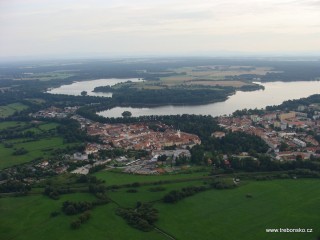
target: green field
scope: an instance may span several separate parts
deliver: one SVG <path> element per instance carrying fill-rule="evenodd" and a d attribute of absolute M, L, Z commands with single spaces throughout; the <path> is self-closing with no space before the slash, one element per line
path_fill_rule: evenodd
<path fill-rule="evenodd" d="M 84 194 L 72 194 L 66 195 L 55 201 L 41 195 L 16 198 L 4 198 L 0 199 L 0 213 L 1 217 L 0 232 L 0 239 L 6 240 L 13 239 L 21 240 L 34 239 L 42 239 L 51 240 L 70 239 L 85 240 L 89 239 L 102 240 L 108 239 L 112 240 L 125 239 L 150 240 L 148 239 L 162 240 L 167 239 L 156 232 L 145 233 L 127 226 L 123 219 L 114 214 L 116 205 L 111 203 L 93 210 L 91 219 L 77 230 L 72 230 L 69 223 L 78 217 L 74 216 L 68 216 L 61 214 L 53 218 L 49 216 L 51 212 L 60 210 L 62 202 L 67 200 L 80 201 L 88 201 L 93 200 L 92 195 Z"/>
<path fill-rule="evenodd" d="M 13 103 L 4 106 L 0 106 L 0 118 L 3 118 L 8 117 L 12 115 L 16 112 L 18 112 L 24 110 L 28 108 L 29 107 L 25 105 L 20 103 Z"/>
<path fill-rule="evenodd" d="M 58 79 L 66 79 L 66 78 L 74 76 L 75 75 L 69 72 L 56 71 L 54 72 L 37 73 L 31 74 L 26 74 L 23 76 L 19 78 L 15 78 L 14 80 L 35 80 L 37 79 L 41 81 L 48 81 Z"/>
<path fill-rule="evenodd" d="M 138 201 L 143 202 L 149 202 L 160 201 L 163 197 L 164 195 L 173 190 L 180 189 L 187 186 L 202 186 L 204 181 L 193 181 L 191 182 L 184 182 L 167 184 L 157 185 L 150 185 L 144 186 L 137 188 L 123 188 L 119 189 L 109 192 L 109 194 L 110 198 L 119 204 L 120 206 L 125 207 L 134 207 Z M 162 187 L 166 190 L 157 192 L 153 192 L 148 189 L 152 188 L 160 186 Z M 127 190 L 129 189 L 135 189 L 139 192 L 135 193 L 128 193 Z"/>
<path fill-rule="evenodd" d="M 156 204 L 156 208 L 160 210 L 160 221 L 156 224 L 164 229 L 178 239 L 217 239 L 221 240 L 238 239 L 252 240 L 261 239 L 289 240 L 296 239 L 316 239 L 320 234 L 319 222 L 320 210 L 319 206 L 320 196 L 319 180 L 273 180 L 275 181 L 257 182 L 250 182 L 236 189 L 230 190 L 214 190 L 205 192 L 189 198 L 187 198 L 176 204 L 168 204 L 160 203 Z M 312 228 L 314 233 L 266 233 L 266 228 Z M 252 194 L 253 198 L 245 198 L 248 193 Z"/>
<path fill-rule="evenodd" d="M 57 125 L 58 126 L 60 125 L 56 123 L 45 123 L 47 124 L 43 124 L 39 125 L 39 129 L 44 131 L 48 131 L 56 129 Z"/>
<path fill-rule="evenodd" d="M 264 75 L 268 72 L 275 72 L 270 68 L 264 67 L 242 66 L 199 66 L 195 67 L 186 67 L 171 69 L 171 71 L 177 75 L 170 76 L 166 77 L 161 77 L 161 81 L 163 84 L 171 86 L 180 84 L 201 85 L 216 86 L 214 85 L 227 86 L 240 87 L 246 85 L 251 85 L 251 83 L 245 80 L 235 81 L 230 81 L 230 79 L 226 79 L 226 77 L 233 76 L 239 76 L 245 74 L 253 74 Z"/>
<path fill-rule="evenodd" d="M 206 176 L 208 176 L 208 172 L 201 172 L 187 173 L 160 175 L 138 175 L 114 172 L 110 171 L 103 171 L 95 174 L 96 177 L 100 179 L 105 181 L 107 185 L 120 185 L 132 183 L 136 182 L 145 183 L 159 181 L 172 180 L 181 179 L 196 178 Z"/>
<path fill-rule="evenodd" d="M 14 140 L 14 148 L 10 148 L 5 148 L 3 144 L 0 144 L 0 169 L 27 162 L 34 160 L 36 158 L 49 156 L 50 151 L 45 151 L 52 148 L 62 148 L 66 146 L 63 143 L 63 139 L 60 137 L 53 137 L 51 138 L 47 138 L 35 141 L 25 142 L 21 139 Z M 27 149 L 28 153 L 21 155 L 13 155 L 14 149 L 15 148 L 22 148 Z"/>
<path fill-rule="evenodd" d="M 22 122 L 11 121 L 8 121 L 4 122 L 0 122 L 0 130 L 4 130 L 5 129 L 18 127 L 26 125 L 26 123 Z"/>
<path fill-rule="evenodd" d="M 57 123 L 43 122 L 42 124 L 41 122 L 37 124 L 24 122 L 7 121 L 0 123 L 0 130 L 10 129 L 18 133 L 22 134 L 26 134 L 30 132 L 34 134 L 38 134 L 36 138 L 20 137 L 6 140 L 0 143 L 0 169 L 6 168 L 11 166 L 28 162 L 40 157 L 49 157 L 52 151 L 57 148 L 64 148 L 68 145 L 63 144 L 63 138 L 55 135 L 54 133 L 48 135 L 47 132 L 55 130 L 58 125 Z M 12 154 L 17 150 L 16 149 L 25 148 L 28 152 L 22 155 L 16 155 Z M 13 145 L 10 147 L 5 147 L 6 142 Z"/>
<path fill-rule="evenodd" d="M 295 180 L 256 181 L 247 181 L 237 188 L 230 190 L 209 190 L 184 199 L 175 204 L 166 204 L 159 201 L 154 203 L 154 207 L 159 210 L 159 219 L 156 226 L 177 239 L 217 239 L 221 240 L 228 239 L 240 239 L 251 240 L 262 239 L 287 240 L 296 239 L 303 240 L 316 239 L 320 234 L 319 222 L 320 210 L 319 205 L 320 197 L 319 180 L 311 179 L 301 179 Z M 143 232 L 135 229 L 126 224 L 124 220 L 115 214 L 116 204 L 112 203 L 93 209 L 91 219 L 77 230 L 72 230 L 69 225 L 77 216 L 67 216 L 62 213 L 56 217 L 50 217 L 51 212 L 60 210 L 62 202 L 67 200 L 80 201 L 92 201 L 94 196 L 84 193 L 75 193 L 61 196 L 60 200 L 52 200 L 42 195 L 0 198 L 0 214 L 1 218 L 0 231 L 0 239 L 15 239 L 19 240 L 36 239 L 80 239 L 113 239 L 117 240 L 126 239 L 156 239 L 171 239 L 157 231 Z M 122 188 L 108 193 L 109 197 L 124 207 L 132 207 L 137 200 L 145 202 L 157 200 L 163 197 L 165 193 L 173 189 L 178 189 L 191 185 L 202 185 L 203 181 L 193 181 L 195 182 L 164 184 L 166 190 L 162 192 L 149 192 L 150 186 L 139 187 L 137 193 L 126 193 L 127 188 Z M 313 229 L 313 233 L 266 233 L 266 228 L 304 228 Z M 249 192 L 253 198 L 245 197 Z"/>

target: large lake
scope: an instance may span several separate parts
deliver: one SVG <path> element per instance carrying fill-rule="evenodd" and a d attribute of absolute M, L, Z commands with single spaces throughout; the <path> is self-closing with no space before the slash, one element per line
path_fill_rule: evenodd
<path fill-rule="evenodd" d="M 253 108 L 263 108 L 270 105 L 276 105 L 280 104 L 284 101 L 292 99 L 298 99 L 303 97 L 307 97 L 313 94 L 320 94 L 320 81 L 301 81 L 299 82 L 281 82 L 259 83 L 265 87 L 265 89 L 251 92 L 246 92 L 238 91 L 223 102 L 192 106 L 166 106 L 150 108 L 142 108 L 118 107 L 97 113 L 100 115 L 107 117 L 121 117 L 122 111 L 130 111 L 133 116 L 156 115 L 196 114 L 217 116 L 226 114 L 230 114 L 237 110 Z M 87 91 L 88 95 L 93 96 L 111 97 L 112 93 L 96 93 L 91 91 L 96 87 L 99 86 L 113 85 L 120 82 L 133 81 L 143 81 L 136 78 L 129 79 L 103 79 L 87 81 L 76 82 L 69 85 L 64 85 L 58 88 L 52 89 L 47 92 L 55 94 L 80 95 L 81 91 Z"/>
<path fill-rule="evenodd" d="M 135 82 L 142 81 L 144 81 L 136 78 L 124 79 L 118 79 L 112 78 L 110 79 L 102 79 L 87 81 L 74 82 L 74 83 L 67 85 L 63 85 L 57 88 L 52 89 L 46 92 L 50 93 L 55 94 L 76 95 L 74 96 L 81 95 L 82 90 L 83 91 L 87 91 L 87 95 L 91 96 L 112 97 L 112 93 L 93 92 L 94 88 L 100 86 L 105 86 L 109 85 L 110 86 L 114 85 L 118 83 L 130 81 Z"/>

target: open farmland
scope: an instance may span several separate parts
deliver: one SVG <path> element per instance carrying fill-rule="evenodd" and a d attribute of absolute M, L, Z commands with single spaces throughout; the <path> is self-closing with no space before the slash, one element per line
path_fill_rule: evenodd
<path fill-rule="evenodd" d="M 109 185 L 122 185 L 136 182 L 143 183 L 150 183 L 158 181 L 167 181 L 181 179 L 192 179 L 201 177 L 208 176 L 209 171 L 203 171 L 191 173 L 168 174 L 166 175 L 139 175 L 129 174 L 118 172 L 107 171 L 103 171 L 95 174 L 96 177 L 103 180 Z"/>
<path fill-rule="evenodd" d="M 45 138 L 38 140 L 33 141 L 29 141 L 25 139 L 19 139 L 12 141 L 14 148 L 7 148 L 1 144 L 0 147 L 0 153 L 1 157 L 0 162 L 0 169 L 1 169 L 15 165 L 25 163 L 33 160 L 37 158 L 48 157 L 50 156 L 50 152 L 56 148 L 64 148 L 66 145 L 63 144 L 63 139 L 59 137 L 54 137 L 50 138 Z M 17 149 L 23 148 L 29 152 L 22 155 L 14 155 L 15 148 Z"/>
<path fill-rule="evenodd" d="M 109 239 L 133 239 L 146 240 L 150 239 L 161 240 L 166 238 L 156 232 L 145 233 L 127 226 L 123 219 L 115 214 L 116 205 L 111 203 L 96 209 L 92 210 L 92 218 L 78 230 L 72 230 L 70 227 L 70 222 L 77 218 L 74 216 L 67 216 L 61 213 L 56 217 L 50 217 L 50 213 L 54 211 L 60 211 L 62 203 L 67 200 L 72 201 L 91 201 L 95 199 L 92 195 L 79 193 L 65 195 L 56 201 L 40 195 L 16 198 L 4 198 L 0 199 L 0 211 L 2 218 L 0 228 L 0 239 L 15 239 L 19 240 L 40 239 L 54 240 L 59 239 L 75 239 L 79 240 L 94 239 L 100 240 Z"/>
<path fill-rule="evenodd" d="M 189 85 L 198 85 L 215 86 L 228 86 L 238 88 L 244 86 L 249 85 L 251 85 L 242 81 L 215 81 L 207 80 L 209 81 L 198 80 L 194 80 L 187 83 Z"/>
<path fill-rule="evenodd" d="M 56 80 L 65 79 L 73 76 L 75 75 L 69 72 L 58 72 L 60 71 L 53 72 L 37 73 L 33 73 L 31 72 L 33 71 L 22 74 L 19 78 L 15 78 L 14 80 L 36 80 L 45 81 Z"/>
<path fill-rule="evenodd" d="M 171 204 L 157 203 L 155 208 L 159 209 L 160 215 L 159 226 L 178 239 L 200 239 L 218 239 L 223 240 L 236 239 L 241 235 L 241 239 L 252 240 L 260 239 L 289 240 L 295 239 L 299 240 L 308 239 L 315 239 L 320 234 L 319 223 L 320 209 L 318 206 L 320 199 L 319 180 L 279 180 L 260 182 L 249 182 L 239 188 L 231 190 L 217 190 L 207 191 L 191 197 L 184 199 L 176 204 Z M 266 233 L 266 228 L 304 228 L 313 229 L 313 233 Z M 252 198 L 245 198 L 248 193 L 252 195 Z"/>
<path fill-rule="evenodd" d="M 202 85 L 213 86 L 217 85 L 224 86 L 241 87 L 245 85 L 251 85 L 251 81 L 242 80 L 232 81 L 226 78 L 237 76 L 241 78 L 241 75 L 264 75 L 269 72 L 274 72 L 271 68 L 265 67 L 239 66 L 200 66 L 196 67 L 186 67 L 174 69 L 172 71 L 177 74 L 176 76 L 162 77 L 161 80 L 163 84 L 170 86 L 181 84 L 186 84 L 195 85 L 193 84 Z"/>
<path fill-rule="evenodd" d="M 61 239 L 140 239 L 171 239 L 168 235 L 162 234 L 155 230 L 148 232 L 140 231 L 131 227 L 120 217 L 116 215 L 117 204 L 124 208 L 133 207 L 137 201 L 148 202 L 154 202 L 153 206 L 159 210 L 159 219 L 154 226 L 167 233 L 175 239 L 237 239 L 238 235 L 245 239 L 272 239 L 276 240 L 297 239 L 301 240 L 316 239 L 320 232 L 318 223 L 320 212 L 318 205 L 320 199 L 319 180 L 311 179 L 261 181 L 249 180 L 242 182 L 238 188 L 229 190 L 210 190 L 185 198 L 174 204 L 164 203 L 160 200 L 167 192 L 189 186 L 203 186 L 204 181 L 175 182 L 158 185 L 148 185 L 138 186 L 134 188 L 128 187 L 108 191 L 108 196 L 112 200 L 109 204 L 97 207 L 91 211 L 92 218 L 75 231 L 70 228 L 70 222 L 74 220 L 77 216 L 66 216 L 60 211 L 62 202 L 67 200 L 76 201 L 94 201 L 94 196 L 86 193 L 75 193 L 62 195 L 59 200 L 53 200 L 41 194 L 36 194 L 32 196 L 18 197 L 5 197 L 0 199 L 0 213 L 2 217 L 2 223 L 0 227 L 0 239 L 56 239 L 57 235 Z M 313 229 L 313 233 L 266 233 L 265 228 L 304 228 Z M 161 185 L 164 191 L 151 192 L 150 188 Z M 50 213 L 55 211 L 61 212 L 55 217 L 50 217 Z M 136 193 L 128 193 L 128 189 L 137 189 Z M 113 180 L 116 185 L 124 182 Z M 185 174 L 175 176 L 185 178 Z M 246 194 L 251 194 L 252 198 L 247 198 Z M 19 219 L 18 224 L 15 219 Z"/>
<path fill-rule="evenodd" d="M 2 137 L 6 138 L 6 134 L 13 135 L 17 136 L 2 141 L 0 145 L 0 169 L 1 169 L 24 163 L 29 162 L 35 159 L 42 158 L 46 158 L 50 157 L 54 150 L 58 148 L 65 148 L 71 144 L 64 144 L 63 138 L 57 135 L 55 131 L 56 127 L 60 125 L 56 123 L 46 123 L 46 122 L 35 124 L 22 122 L 9 121 L 5 122 L 0 122 L 0 129 Z M 22 149 L 24 151 L 17 152 Z"/>

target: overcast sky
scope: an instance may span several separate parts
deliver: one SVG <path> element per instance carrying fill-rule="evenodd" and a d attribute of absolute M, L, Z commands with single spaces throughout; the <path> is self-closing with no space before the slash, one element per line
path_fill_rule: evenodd
<path fill-rule="evenodd" d="M 255 53 L 281 53 L 298 52 L 305 53 L 320 52 L 320 0 L 170 0 L 40 0 L 0 0 L 0 57 L 14 56 L 77 55 L 93 55 L 97 54 L 106 56 L 121 55 L 151 55 L 162 54 L 177 55 L 221 53 L 226 52 Z"/>

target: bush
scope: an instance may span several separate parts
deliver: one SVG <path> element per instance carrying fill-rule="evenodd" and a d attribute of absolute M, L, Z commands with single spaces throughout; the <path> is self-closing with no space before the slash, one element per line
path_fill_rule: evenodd
<path fill-rule="evenodd" d="M 136 189 L 129 189 L 125 192 L 130 193 L 137 193 L 139 191 Z"/>
<path fill-rule="evenodd" d="M 153 192 L 157 192 L 164 191 L 167 189 L 165 188 L 160 186 L 158 187 L 149 188 L 148 191 Z"/>
<path fill-rule="evenodd" d="M 53 217 L 55 217 L 59 215 L 61 213 L 57 211 L 52 211 L 54 212 L 51 212 L 50 216 Z"/>
<path fill-rule="evenodd" d="M 74 220 L 76 221 L 71 222 L 70 226 L 72 229 L 76 229 L 80 228 L 81 224 L 82 223 L 78 220 Z"/>
<path fill-rule="evenodd" d="M 209 189 L 203 186 L 199 187 L 192 186 L 190 187 L 182 188 L 182 190 L 174 190 L 170 192 L 163 197 L 163 201 L 166 203 L 174 203 L 179 201 L 184 198 L 194 195 L 197 193 L 207 190 Z"/>
<path fill-rule="evenodd" d="M 16 150 L 11 154 L 16 155 L 23 155 L 29 152 L 25 149 L 23 148 L 21 148 Z"/>
<path fill-rule="evenodd" d="M 210 184 L 212 188 L 219 189 L 217 190 L 227 189 L 231 189 L 236 187 L 237 186 L 233 183 L 227 183 L 226 181 L 220 180 L 216 180 L 214 181 Z"/>
<path fill-rule="evenodd" d="M 84 212 L 88 210 L 92 209 L 93 206 L 92 203 L 88 202 L 76 202 L 66 201 L 63 203 L 62 210 L 66 215 L 75 215 L 75 214 Z"/>

